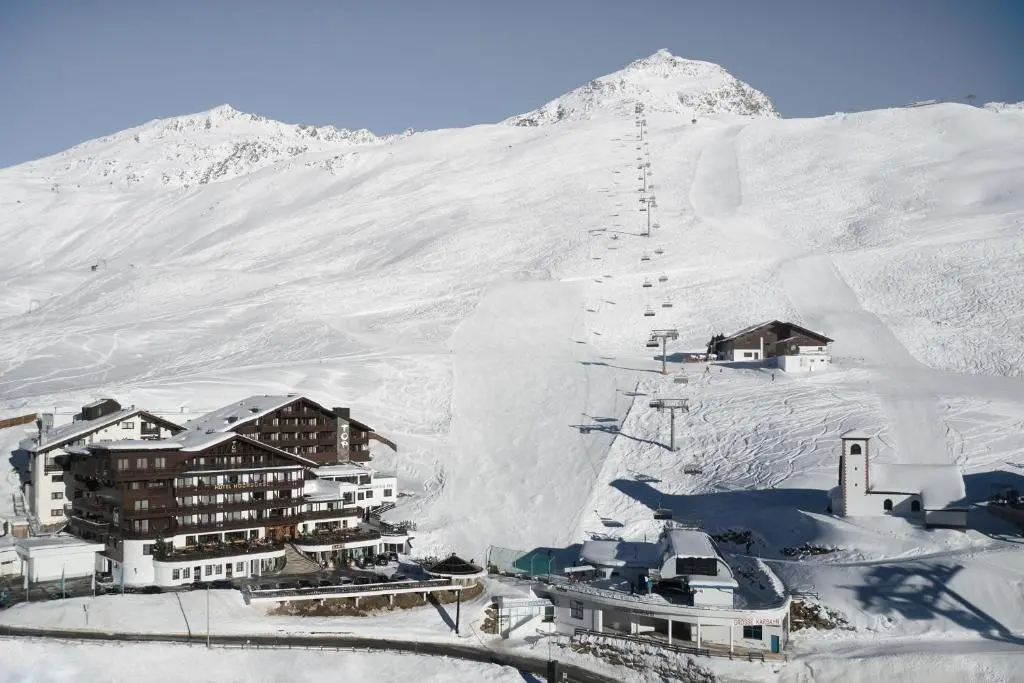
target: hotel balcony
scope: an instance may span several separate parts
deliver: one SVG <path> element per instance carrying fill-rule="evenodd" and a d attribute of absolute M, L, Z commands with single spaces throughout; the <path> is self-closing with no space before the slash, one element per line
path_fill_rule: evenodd
<path fill-rule="evenodd" d="M 274 482 L 247 482 L 216 484 L 177 485 L 173 488 L 177 495 L 190 494 L 211 494 L 229 492 L 251 492 L 285 490 L 294 490 L 303 488 L 305 484 L 303 480 L 289 480 Z"/>
<path fill-rule="evenodd" d="M 154 561 L 169 563 L 187 562 L 270 553 L 278 553 L 283 557 L 285 550 L 285 543 L 266 539 L 257 540 L 248 539 L 243 541 L 206 543 L 180 548 L 170 548 L 166 551 L 158 553 L 154 550 Z"/>
<path fill-rule="evenodd" d="M 373 544 L 381 539 L 381 535 L 378 531 L 370 529 L 345 529 L 336 531 L 303 534 L 293 539 L 293 543 L 298 550 L 305 552 L 315 552 L 334 551 L 362 547 Z"/>

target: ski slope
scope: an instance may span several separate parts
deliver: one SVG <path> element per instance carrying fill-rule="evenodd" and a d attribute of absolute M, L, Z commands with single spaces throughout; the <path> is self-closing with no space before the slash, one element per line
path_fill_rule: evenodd
<path fill-rule="evenodd" d="M 953 557 L 980 577 L 962 589 L 997 580 L 1017 587 L 1023 566 L 980 510 L 973 531 L 924 533 L 896 520 L 853 523 L 824 516 L 825 491 L 836 483 L 838 434 L 854 426 L 877 434 L 879 458 L 890 462 L 957 463 L 968 473 L 968 497 L 983 500 L 994 482 L 1017 482 L 1022 461 L 1024 312 L 1024 116 L 1011 107 L 986 109 L 954 104 L 787 120 L 722 110 L 650 111 L 646 116 L 658 228 L 640 238 L 646 218 L 638 209 L 637 138 L 630 104 L 647 96 L 641 86 L 615 100 L 587 99 L 575 115 L 532 126 L 500 124 L 420 133 L 386 141 L 345 139 L 344 150 L 313 148 L 195 185 L 115 183 L 74 163 L 74 183 L 61 181 L 72 152 L 0 171 L 0 293 L 0 413 L 48 408 L 70 411 L 100 393 L 165 413 L 196 414 L 252 393 L 304 392 L 331 405 L 344 405 L 400 445 L 399 454 L 377 453 L 383 467 L 396 467 L 410 498 L 390 515 L 420 522 L 414 548 L 425 555 L 453 550 L 481 560 L 488 545 L 558 549 L 596 532 L 649 533 L 652 508 L 667 502 L 711 529 L 752 528 L 765 555 L 781 561 L 780 548 L 807 542 L 837 545 L 842 554 L 779 572 L 784 579 L 815 586 L 868 633 L 924 637 L 918 621 L 961 638 L 978 636 L 967 618 L 898 618 L 890 629 L 848 586 L 869 581 L 866 569 L 834 571 L 829 563 Z M 685 388 L 666 379 L 644 341 L 652 327 L 679 327 L 681 339 L 669 352 L 703 349 L 709 336 L 773 318 L 793 320 L 834 337 L 835 370 L 821 375 L 770 379 L 764 371 L 733 369 L 704 375 L 698 365 Z M 680 454 L 666 451 L 667 419 L 646 406 L 648 395 L 688 395 L 692 412 L 679 423 Z M 987 591 L 980 600 L 1007 634 L 1024 631 L 1019 615 Z M 701 476 L 683 475 L 682 464 L 695 457 L 705 465 Z"/>

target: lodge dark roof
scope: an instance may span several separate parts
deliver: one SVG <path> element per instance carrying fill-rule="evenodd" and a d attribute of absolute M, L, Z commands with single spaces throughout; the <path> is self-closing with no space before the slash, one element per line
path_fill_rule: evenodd
<path fill-rule="evenodd" d="M 826 336 L 790 322 L 784 322 L 777 320 L 772 320 L 747 327 L 740 330 L 719 340 L 721 342 L 732 340 L 738 337 L 762 328 L 776 326 L 787 326 L 793 330 L 800 332 L 808 336 L 821 340 L 826 343 L 832 343 L 834 340 Z"/>
<path fill-rule="evenodd" d="M 434 564 L 426 570 L 430 573 L 456 576 L 477 574 L 482 571 L 482 568 L 464 560 L 453 553 L 449 557 Z"/>

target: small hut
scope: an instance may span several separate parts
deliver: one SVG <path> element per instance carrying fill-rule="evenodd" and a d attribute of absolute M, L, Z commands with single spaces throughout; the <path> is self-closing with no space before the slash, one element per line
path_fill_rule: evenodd
<path fill-rule="evenodd" d="M 485 570 L 481 567 L 465 560 L 452 553 L 450 556 L 426 568 L 426 573 L 431 577 L 451 579 L 453 583 L 464 585 L 471 585 L 486 574 Z"/>

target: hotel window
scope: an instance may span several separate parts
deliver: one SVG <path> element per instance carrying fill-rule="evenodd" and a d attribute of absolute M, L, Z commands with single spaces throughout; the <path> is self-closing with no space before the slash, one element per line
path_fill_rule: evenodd
<path fill-rule="evenodd" d="M 144 556 L 148 555 L 152 555 L 152 551 L 154 544 L 143 544 L 142 548 Z"/>
<path fill-rule="evenodd" d="M 181 576 L 181 570 L 177 569 L 173 569 L 172 572 L 172 580 L 180 580 Z"/>
<path fill-rule="evenodd" d="M 758 625 L 759 626 L 743 626 L 743 638 L 746 639 L 758 640 L 758 641 L 762 640 L 762 626 Z"/>
<path fill-rule="evenodd" d="M 584 607 L 582 602 L 573 600 L 570 600 L 570 614 L 571 618 L 581 620 L 583 619 L 583 611 Z"/>
<path fill-rule="evenodd" d="M 271 432 L 269 435 L 269 440 L 272 441 L 278 441 L 280 436 L 280 433 L 276 432 Z"/>
<path fill-rule="evenodd" d="M 122 424 L 123 428 L 127 430 L 131 430 L 134 429 L 134 423 L 129 421 L 130 422 L 125 422 Z"/>
<path fill-rule="evenodd" d="M 393 490 L 386 487 L 383 491 L 383 496 L 386 497 L 391 497 L 393 494 Z"/>
<path fill-rule="evenodd" d="M 149 528 L 149 520 L 133 520 L 133 530 L 137 532 L 148 532 Z"/>
<path fill-rule="evenodd" d="M 213 573 L 213 565 L 206 565 L 205 568 L 205 575 L 210 577 Z"/>
<path fill-rule="evenodd" d="M 373 492 L 372 490 L 368 490 L 365 494 L 365 498 L 368 499 L 372 499 L 373 497 Z"/>
<path fill-rule="evenodd" d="M 149 499 L 141 499 L 135 501 L 134 509 L 138 511 L 139 510 L 149 510 Z"/>
<path fill-rule="evenodd" d="M 126 458 L 117 458 L 117 471 L 126 471 L 129 467 L 129 460 Z"/>
<path fill-rule="evenodd" d="M 223 572 L 223 565 L 216 565 L 215 568 L 215 574 L 220 576 Z"/>
<path fill-rule="evenodd" d="M 60 517 L 64 515 L 64 511 L 61 509 L 51 509 L 49 514 L 53 517 Z"/>
<path fill-rule="evenodd" d="M 244 572 L 244 562 L 238 562 L 236 565 L 236 572 L 240 572 L 238 573 Z"/>
<path fill-rule="evenodd" d="M 65 497 L 64 496 L 63 492 L 55 492 L 51 493 L 51 499 L 54 500 L 61 500 Z"/>
<path fill-rule="evenodd" d="M 54 483 L 62 483 L 63 481 L 63 475 L 52 475 L 51 478 L 51 482 Z"/>
<path fill-rule="evenodd" d="M 275 417 L 272 421 L 272 426 L 276 427 L 280 425 L 280 422 L 279 418 Z"/>
<path fill-rule="evenodd" d="M 189 568 L 185 568 L 181 570 L 181 576 L 183 579 L 187 579 L 191 578 L 191 569 Z"/>
<path fill-rule="evenodd" d="M 160 456 L 155 458 L 154 463 L 154 467 L 158 469 L 165 469 L 167 466 L 167 461 L 165 456 Z"/>
<path fill-rule="evenodd" d="M 149 463 L 147 459 L 143 458 L 136 458 L 136 469 L 141 470 L 145 470 L 149 468 Z"/>

